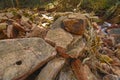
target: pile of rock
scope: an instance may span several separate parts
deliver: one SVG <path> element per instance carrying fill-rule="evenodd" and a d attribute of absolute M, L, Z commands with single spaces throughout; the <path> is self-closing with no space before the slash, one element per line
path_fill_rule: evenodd
<path fill-rule="evenodd" d="M 74 80 L 118 80 L 120 76 L 120 60 L 119 56 L 120 52 L 120 46 L 115 44 L 120 42 L 118 40 L 114 43 L 114 41 L 110 38 L 105 39 L 105 35 L 101 37 L 102 32 L 100 32 L 101 34 L 97 33 L 97 30 L 93 27 L 89 28 L 88 19 L 85 15 L 78 13 L 74 13 L 67 16 L 63 16 L 58 19 L 52 24 L 52 28 L 48 31 L 44 39 L 38 38 L 25 38 L 21 39 L 1 40 L 0 43 L 0 63 L 1 61 L 0 70 L 0 80 Z M 119 34 L 119 30 L 116 34 L 116 29 L 109 29 L 108 32 L 110 36 L 114 36 L 114 34 L 120 35 Z M 32 72 L 38 71 L 36 70 L 40 69 L 37 75 L 34 79 L 30 78 L 30 74 L 35 74 Z M 95 33 L 93 34 L 98 34 L 98 36 L 92 35 L 92 38 L 91 37 L 88 33 L 89 33 L 88 30 L 92 31 L 92 29 Z M 88 43 L 87 41 L 91 40 L 92 39 L 93 43 Z M 95 41 L 98 41 L 101 40 L 100 43 Z M 108 44 L 110 43 L 111 45 Z M 100 46 L 95 46 L 98 45 Z"/>

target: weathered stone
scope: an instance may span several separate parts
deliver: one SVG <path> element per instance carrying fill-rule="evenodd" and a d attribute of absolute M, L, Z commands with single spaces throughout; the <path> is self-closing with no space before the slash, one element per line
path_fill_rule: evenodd
<path fill-rule="evenodd" d="M 55 49 L 48 44 L 43 40 L 39 38 L 24 38 L 22 39 L 15 39 L 1 40 L 0 43 L 0 80 L 23 80 L 29 75 L 39 68 L 41 67 L 56 55 L 56 53 Z"/>
<path fill-rule="evenodd" d="M 82 51 L 84 50 L 85 46 L 85 42 L 84 42 L 82 37 L 80 36 L 75 36 L 73 41 L 72 42 L 69 46 L 68 49 L 67 54 L 73 58 L 77 58 L 82 55 Z"/>
<path fill-rule="evenodd" d="M 67 18 L 63 20 L 63 24 L 65 28 L 68 32 L 70 32 L 74 34 L 82 35 L 84 33 L 86 25 L 87 25 L 86 19 L 84 15 L 80 14 L 71 14 L 73 15 L 69 15 L 68 18 Z"/>
<path fill-rule="evenodd" d="M 115 75 L 110 74 L 105 76 L 104 75 L 103 80 L 119 80 L 119 78 Z"/>
<path fill-rule="evenodd" d="M 68 17 L 65 16 L 63 16 L 59 18 L 52 24 L 52 29 L 59 28 L 63 27 L 62 21 Z"/>
<path fill-rule="evenodd" d="M 118 43 L 120 43 L 120 28 L 111 28 L 113 29 L 108 29 L 107 32 L 108 32 L 110 36 L 114 37 L 116 45 Z"/>
<path fill-rule="evenodd" d="M 57 29 L 53 29 L 49 30 L 46 36 L 45 40 L 55 43 L 56 46 L 59 46 L 66 49 L 69 44 L 70 44 L 73 39 L 72 35 L 61 28 L 55 28 Z"/>
<path fill-rule="evenodd" d="M 59 77 L 57 78 L 60 78 L 56 80 L 77 80 L 70 66 L 65 66 L 61 71 Z"/>
<path fill-rule="evenodd" d="M 65 63 L 65 59 L 61 58 L 58 58 L 54 59 L 48 63 L 45 67 L 45 69 L 44 67 L 38 76 L 39 77 L 35 80 L 54 80 L 56 76 L 61 69 L 64 65 Z"/>

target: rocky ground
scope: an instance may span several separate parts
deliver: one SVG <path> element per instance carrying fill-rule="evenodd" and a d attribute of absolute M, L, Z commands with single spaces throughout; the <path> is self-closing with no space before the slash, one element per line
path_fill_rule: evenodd
<path fill-rule="evenodd" d="M 25 10 L 13 9 L 6 9 L 8 10 L 1 11 L 0 14 L 0 50 L 0 80 L 119 80 L 120 78 L 120 25 L 118 24 L 112 24 L 107 22 L 99 23 L 100 20 L 98 16 L 91 15 L 87 13 L 82 13 L 64 12 L 48 13 L 44 11 L 29 10 L 23 9 Z"/>

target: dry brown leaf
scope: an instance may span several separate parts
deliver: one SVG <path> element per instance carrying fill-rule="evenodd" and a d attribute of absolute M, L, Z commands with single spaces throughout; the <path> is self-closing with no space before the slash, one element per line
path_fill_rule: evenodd
<path fill-rule="evenodd" d="M 25 32 L 27 31 L 18 23 L 16 22 L 11 23 L 13 24 L 14 28 L 20 31 Z"/>

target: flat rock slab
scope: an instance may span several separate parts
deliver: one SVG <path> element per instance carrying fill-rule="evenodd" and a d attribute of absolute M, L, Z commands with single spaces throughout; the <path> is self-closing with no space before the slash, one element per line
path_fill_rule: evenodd
<path fill-rule="evenodd" d="M 47 64 L 42 70 L 38 76 L 39 77 L 35 80 L 54 80 L 61 69 L 63 67 L 65 63 L 65 59 L 61 58 L 57 58 L 55 59 L 54 59 Z"/>
<path fill-rule="evenodd" d="M 72 42 L 73 38 L 71 34 L 65 31 L 64 29 L 60 28 L 57 28 L 49 30 L 46 36 L 45 40 L 49 41 L 56 44 L 55 45 L 55 46 L 59 46 L 66 49 L 68 45 Z"/>
<path fill-rule="evenodd" d="M 43 40 L 40 38 L 25 38 L 21 39 L 15 39 L 1 40 L 0 43 L 0 80 L 23 80 L 29 75 L 42 66 L 56 55 L 56 53 L 55 49 L 48 44 Z"/>

